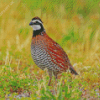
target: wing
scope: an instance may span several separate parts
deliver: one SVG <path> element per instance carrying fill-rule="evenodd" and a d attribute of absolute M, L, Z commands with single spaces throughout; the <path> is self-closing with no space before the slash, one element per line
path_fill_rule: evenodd
<path fill-rule="evenodd" d="M 58 44 L 53 40 L 46 34 L 42 34 L 44 35 L 40 38 L 42 43 L 45 45 L 45 47 L 44 45 L 45 49 L 48 53 L 51 58 L 51 61 L 58 66 L 55 66 L 60 68 L 54 68 L 55 70 L 60 71 L 66 71 L 68 68 L 72 71 L 70 72 L 76 75 L 78 75 L 78 74 L 75 70 L 71 64 L 69 59 L 67 55 L 64 50 L 63 50 L 59 44 Z M 54 65 L 53 67 L 55 67 Z"/>
<path fill-rule="evenodd" d="M 47 51 L 49 55 L 50 55 L 52 59 L 51 59 L 53 63 L 55 63 L 59 68 L 60 66 L 60 70 L 65 71 L 66 71 L 66 68 L 67 70 L 70 62 L 67 55 L 63 49 L 62 49 L 60 45 L 50 38 L 48 38 L 50 37 L 46 38 L 46 43 L 44 44 L 47 44 Z"/>

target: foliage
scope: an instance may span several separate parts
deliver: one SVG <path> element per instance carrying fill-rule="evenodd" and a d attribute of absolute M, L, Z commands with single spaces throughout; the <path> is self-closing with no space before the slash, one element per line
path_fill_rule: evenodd
<path fill-rule="evenodd" d="M 9 99 L 17 98 L 18 95 L 22 93 L 24 94 L 29 93 L 30 97 L 23 97 L 19 98 L 22 100 L 26 99 L 27 100 L 70 100 L 90 99 L 94 99 L 98 100 L 100 97 L 99 90 L 100 92 L 100 33 L 100 0 L 49 0 L 43 0 L 39 1 L 35 0 L 19 0 L 13 1 L 9 0 L 5 0 L 0 2 L 0 29 L 0 100 L 6 98 L 11 98 Z M 62 46 L 65 51 L 68 55 L 72 63 L 79 74 L 78 76 L 71 75 L 69 72 L 63 73 L 59 76 L 57 85 L 55 81 L 54 76 L 53 78 L 51 87 L 47 85 L 49 78 L 47 71 L 43 71 L 36 66 L 33 61 L 31 57 L 30 48 L 32 34 L 32 30 L 29 26 L 29 23 L 34 16 L 39 16 L 43 20 L 44 24 L 47 34 Z"/>

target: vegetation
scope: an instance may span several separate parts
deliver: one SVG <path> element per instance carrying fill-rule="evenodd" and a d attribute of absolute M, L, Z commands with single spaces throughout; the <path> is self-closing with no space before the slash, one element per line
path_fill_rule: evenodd
<path fill-rule="evenodd" d="M 44 100 L 82 100 L 91 99 L 100 100 L 100 0 L 49 0 L 19 0 L 13 1 L 11 0 L 0 1 L 0 100 L 7 98 L 18 100 L 17 95 L 22 94 L 29 94 L 30 97 L 25 97 L 27 98 L 22 97 L 19 99 L 24 100 L 39 100 L 37 99 Z M 46 70 L 44 71 L 37 67 L 33 61 L 31 57 L 30 48 L 32 33 L 32 29 L 29 25 L 29 23 L 34 16 L 40 17 L 44 21 L 44 26 L 48 35 L 61 45 L 66 52 L 69 56 L 71 62 L 79 74 L 78 76 L 71 75 L 69 72 L 63 73 L 59 76 L 57 85 L 55 84 L 55 80 L 53 76 L 52 86 L 47 86 L 48 81 L 49 77 Z"/>

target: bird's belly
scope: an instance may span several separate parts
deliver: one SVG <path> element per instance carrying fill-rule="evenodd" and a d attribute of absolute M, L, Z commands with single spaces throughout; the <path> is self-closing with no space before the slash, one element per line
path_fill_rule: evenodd
<path fill-rule="evenodd" d="M 42 69 L 46 69 L 44 68 L 51 69 L 53 68 L 53 63 L 51 61 L 51 57 L 49 56 L 44 48 L 40 46 L 31 45 L 31 54 L 33 59 L 37 66 L 41 68 Z"/>

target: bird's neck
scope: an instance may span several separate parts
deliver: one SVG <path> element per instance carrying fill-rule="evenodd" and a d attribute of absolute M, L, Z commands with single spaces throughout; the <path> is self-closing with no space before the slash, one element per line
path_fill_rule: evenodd
<path fill-rule="evenodd" d="M 33 37 L 36 37 L 38 35 L 42 35 L 45 31 L 44 27 L 40 27 L 42 28 L 39 30 L 33 30 Z"/>

